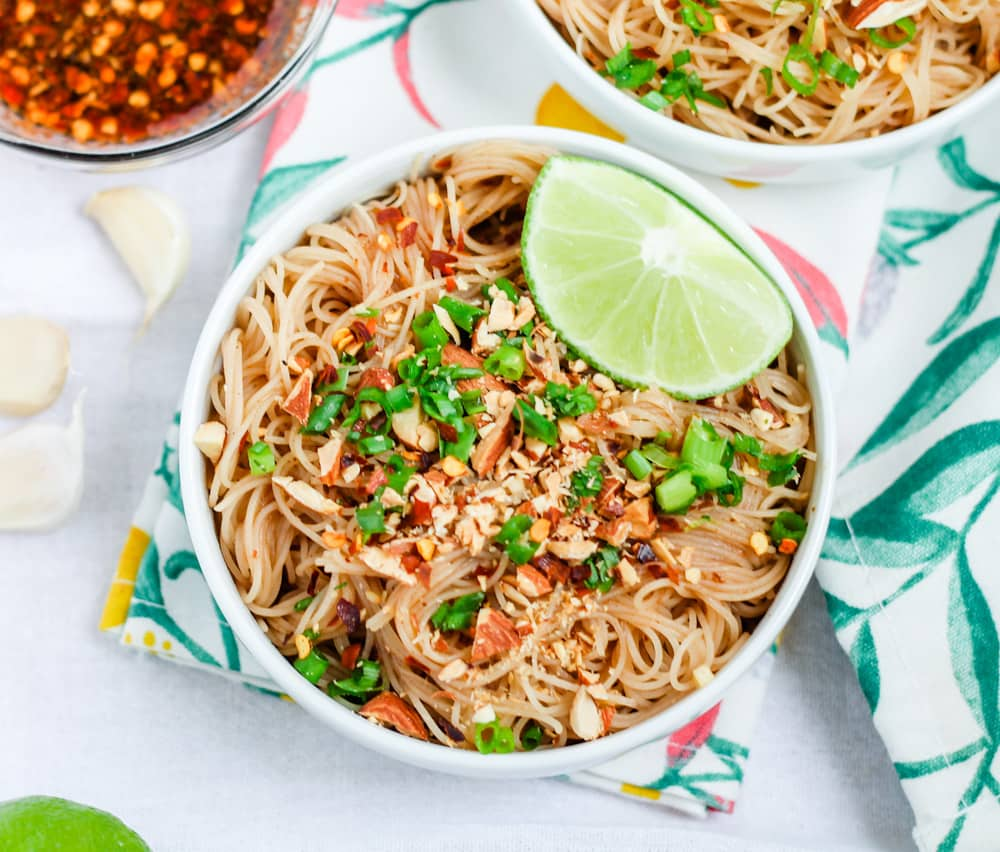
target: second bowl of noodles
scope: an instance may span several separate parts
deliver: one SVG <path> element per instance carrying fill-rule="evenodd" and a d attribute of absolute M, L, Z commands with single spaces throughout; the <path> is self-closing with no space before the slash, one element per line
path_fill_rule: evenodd
<path fill-rule="evenodd" d="M 834 471 L 831 411 L 816 334 L 787 274 L 752 231 L 705 189 L 655 158 L 598 138 L 545 128 L 499 127 L 447 133 L 409 144 L 341 171 L 301 198 L 249 252 L 224 287 L 199 340 L 185 392 L 180 431 L 180 466 L 185 510 L 198 558 L 219 606 L 241 641 L 282 691 L 340 733 L 381 752 L 424 767 L 480 777 L 543 777 L 598 763 L 671 732 L 711 707 L 772 643 L 790 617 L 812 573 L 828 520 Z M 628 170 L 652 182 L 665 199 L 709 229 L 730 274 L 740 269 L 779 288 L 794 328 L 789 344 L 751 378 L 701 401 L 635 387 L 596 370 L 555 331 L 561 317 L 536 310 L 543 272 L 537 252 L 527 276 L 520 260 L 526 202 L 540 171 L 558 161 L 564 170 L 582 162 Z M 626 204 L 621 215 L 607 211 L 607 233 L 635 215 Z"/>

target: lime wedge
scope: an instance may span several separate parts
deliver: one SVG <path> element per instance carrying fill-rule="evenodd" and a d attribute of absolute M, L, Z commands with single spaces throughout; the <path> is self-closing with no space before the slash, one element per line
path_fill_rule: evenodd
<path fill-rule="evenodd" d="M 681 398 L 709 397 L 745 383 L 775 358 L 792 335 L 792 315 L 785 298 L 773 281 L 729 238 L 675 195 L 649 180 L 617 166 L 578 157 L 556 155 L 542 168 L 529 198 L 522 239 L 524 272 L 539 312 L 568 345 L 594 367 L 628 384 L 658 387 Z"/>

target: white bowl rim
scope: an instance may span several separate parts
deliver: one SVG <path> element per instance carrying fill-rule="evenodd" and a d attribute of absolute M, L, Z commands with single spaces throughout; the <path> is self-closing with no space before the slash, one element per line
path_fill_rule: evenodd
<path fill-rule="evenodd" d="M 725 691 L 771 647 L 801 598 L 818 560 L 831 510 L 836 465 L 832 397 L 822 362 L 822 347 L 805 306 L 784 269 L 756 233 L 712 193 L 683 173 L 653 156 L 600 137 L 555 128 L 528 126 L 489 126 L 435 134 L 420 138 L 336 171 L 303 194 L 249 250 L 222 287 L 200 335 L 185 385 L 178 441 L 182 497 L 191 538 L 204 575 L 220 609 L 243 644 L 281 690 L 341 734 L 372 750 L 424 768 L 484 778 L 519 778 L 552 776 L 606 761 L 672 732 L 718 703 Z M 710 683 L 645 722 L 600 739 L 555 749 L 490 756 L 411 738 L 375 725 L 340 705 L 299 675 L 262 632 L 236 589 L 219 548 L 213 514 L 206 500 L 204 460 L 193 444 L 193 434 L 207 412 L 207 385 L 217 369 L 219 342 L 232 325 L 236 307 L 272 256 L 295 243 L 307 225 L 328 219 L 355 201 L 370 197 L 406 175 L 416 160 L 465 143 L 496 139 L 532 143 L 615 163 L 645 175 L 678 194 L 730 236 L 778 283 L 791 304 L 796 326 L 794 341 L 807 373 L 814 404 L 814 431 L 818 460 L 810 504 L 810 525 L 777 598 L 743 647 Z"/>
<path fill-rule="evenodd" d="M 740 158 L 757 166 L 774 167 L 782 166 L 791 167 L 811 165 L 819 161 L 834 166 L 858 160 L 890 160 L 894 154 L 936 134 L 939 129 L 956 125 L 983 108 L 987 102 L 1000 95 L 1000 74 L 996 74 L 977 90 L 953 105 L 921 121 L 875 137 L 833 143 L 789 145 L 731 138 L 675 121 L 645 107 L 607 82 L 577 54 L 535 0 L 516 0 L 526 17 L 535 22 L 536 30 L 560 59 L 560 63 L 592 96 L 607 105 L 607 110 L 595 116 L 626 137 L 626 142 L 632 141 L 627 130 L 616 126 L 613 116 L 617 113 L 640 126 L 647 138 L 658 136 L 665 142 L 675 139 L 703 150 L 706 162 L 714 158 Z"/>

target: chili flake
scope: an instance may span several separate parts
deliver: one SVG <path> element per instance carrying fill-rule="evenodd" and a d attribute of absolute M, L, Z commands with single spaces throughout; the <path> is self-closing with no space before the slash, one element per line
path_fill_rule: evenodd
<path fill-rule="evenodd" d="M 0 99 L 32 123 L 73 136 L 79 142 L 134 142 L 152 135 L 157 124 L 184 114 L 217 95 L 240 69 L 251 60 L 269 34 L 269 24 L 275 5 L 288 6 L 281 0 L 113 0 L 109 3 L 95 0 L 0 0 Z"/>

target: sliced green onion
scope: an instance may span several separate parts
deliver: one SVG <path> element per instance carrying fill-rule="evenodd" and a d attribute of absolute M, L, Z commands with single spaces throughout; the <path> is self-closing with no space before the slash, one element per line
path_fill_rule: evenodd
<path fill-rule="evenodd" d="M 447 296 L 439 299 L 438 303 L 449 315 L 458 328 L 471 333 L 475 321 L 479 318 L 486 315 L 486 311 L 480 308 Z"/>
<path fill-rule="evenodd" d="M 502 292 L 508 297 L 508 299 L 516 305 L 519 300 L 519 295 L 515 287 L 511 281 L 505 277 L 501 277 L 496 279 L 486 287 L 485 292 L 487 298 L 495 299 L 496 295 L 493 288 Z"/>
<path fill-rule="evenodd" d="M 387 476 L 387 486 L 402 495 L 406 485 L 412 475 L 417 472 L 416 468 L 407 466 L 403 458 L 397 454 L 391 455 L 385 465 L 391 471 Z"/>
<path fill-rule="evenodd" d="M 892 25 L 903 31 L 904 35 L 901 39 L 895 40 L 889 38 L 883 35 L 879 30 L 871 29 L 868 32 L 869 39 L 872 43 L 881 48 L 888 50 L 896 49 L 912 42 L 916 35 L 916 24 L 912 18 L 908 16 L 895 21 Z"/>
<path fill-rule="evenodd" d="M 820 77 L 820 63 L 805 44 L 797 43 L 789 47 L 782 66 L 782 75 L 786 82 L 798 93 L 803 96 L 811 96 L 817 89 Z M 793 62 L 806 65 L 812 73 L 811 80 L 805 81 L 796 76 L 791 66 Z"/>
<path fill-rule="evenodd" d="M 712 32 L 715 28 L 712 16 L 704 7 L 694 0 L 681 0 L 681 19 L 691 29 L 692 33 L 698 36 Z"/>
<path fill-rule="evenodd" d="M 394 447 L 394 442 L 388 436 L 382 435 L 376 435 L 370 437 L 362 438 L 358 443 L 358 448 L 363 455 L 373 455 L 390 450 Z"/>
<path fill-rule="evenodd" d="M 523 375 L 525 367 L 525 360 L 522 350 L 518 347 L 503 344 L 484 361 L 483 367 L 487 373 L 500 376 L 509 380 L 519 380 Z"/>
<path fill-rule="evenodd" d="M 558 442 L 558 430 L 556 424 L 537 412 L 529 403 L 522 399 L 518 399 L 514 411 L 514 415 L 522 424 L 526 435 L 539 439 L 549 446 L 556 446 Z"/>
<path fill-rule="evenodd" d="M 378 317 L 380 313 L 379 309 L 368 307 L 370 308 L 356 309 L 354 310 L 354 314 L 359 317 L 368 318 Z"/>
<path fill-rule="evenodd" d="M 624 460 L 625 466 L 633 477 L 637 480 L 642 480 L 652 472 L 653 466 L 639 450 L 632 450 L 626 456 Z"/>
<path fill-rule="evenodd" d="M 247 451 L 248 461 L 251 474 L 256 476 L 269 474 L 276 468 L 276 462 L 272 448 L 266 443 L 262 441 L 258 441 L 249 447 Z"/>
<path fill-rule="evenodd" d="M 521 736 L 521 748 L 525 751 L 532 751 L 538 747 L 541 743 L 543 738 L 543 731 L 540 725 L 535 722 L 531 722 L 522 729 Z"/>
<path fill-rule="evenodd" d="M 661 93 L 655 90 L 650 90 L 638 99 L 639 103 L 646 107 L 655 111 L 659 111 L 669 106 L 671 102 L 666 99 Z"/>
<path fill-rule="evenodd" d="M 511 562 L 517 566 L 526 564 L 532 559 L 539 548 L 540 544 L 529 540 L 513 542 L 506 546 L 505 551 Z"/>
<path fill-rule="evenodd" d="M 474 415 L 487 411 L 486 407 L 482 400 L 481 391 L 474 389 L 461 393 L 461 398 L 463 407 L 467 415 Z"/>
<path fill-rule="evenodd" d="M 601 456 L 593 455 L 588 461 L 584 467 L 570 475 L 570 490 L 576 497 L 587 497 L 599 494 L 603 485 L 604 477 L 602 470 L 603 460 Z"/>
<path fill-rule="evenodd" d="M 426 392 L 421 392 L 421 401 L 424 412 L 430 417 L 441 422 L 450 423 L 460 418 L 460 412 L 453 402 L 446 394 Z"/>
<path fill-rule="evenodd" d="M 328 687 L 328 692 L 332 697 L 343 696 L 349 696 L 357 698 L 366 698 L 370 693 L 380 691 L 381 687 L 382 674 L 380 662 L 372 660 L 359 660 L 349 677 L 331 682 Z"/>
<path fill-rule="evenodd" d="M 683 462 L 693 465 L 706 464 L 721 464 L 726 450 L 726 441 L 719 436 L 711 423 L 700 418 L 692 418 L 683 443 L 681 453 L 681 458 Z"/>
<path fill-rule="evenodd" d="M 498 543 L 506 544 L 514 541 L 524 533 L 531 527 L 533 520 L 529 515 L 515 514 L 503 524 L 500 530 L 493 539 Z"/>
<path fill-rule="evenodd" d="M 397 385 L 384 392 L 382 404 L 387 414 L 397 413 L 412 408 L 414 403 L 409 388 L 405 385 Z"/>
<path fill-rule="evenodd" d="M 545 385 L 544 398 L 550 403 L 557 417 L 576 417 L 596 410 L 597 404 L 595 397 L 590 393 L 584 383 L 572 388 L 568 386 L 550 381 Z"/>
<path fill-rule="evenodd" d="M 781 511 L 776 516 L 771 529 L 771 539 L 778 545 L 785 539 L 790 539 L 800 544 L 806 532 L 807 524 L 803 517 L 795 513 L 787 511 Z"/>
<path fill-rule="evenodd" d="M 319 386 L 315 390 L 315 394 L 324 395 L 335 392 L 341 392 L 346 390 L 350 372 L 348 368 L 345 367 L 337 371 L 337 378 L 332 382 Z"/>
<path fill-rule="evenodd" d="M 703 89 L 700 89 L 694 92 L 694 99 L 707 103 L 722 109 L 728 108 L 728 104 L 723 98 Z"/>
<path fill-rule="evenodd" d="M 431 623 L 436 630 L 443 631 L 464 630 L 470 627 L 475 616 L 485 600 L 485 594 L 481 592 L 476 592 L 459 597 L 449 602 L 442 603 L 431 617 Z"/>
<path fill-rule="evenodd" d="M 301 430 L 304 434 L 322 434 L 329 428 L 333 420 L 339 413 L 346 398 L 343 393 L 332 393 L 324 398 L 322 402 L 312 410 L 306 424 Z"/>
<path fill-rule="evenodd" d="M 717 494 L 720 504 L 728 507 L 738 505 L 742 500 L 745 479 L 731 470 L 727 473 L 728 485 L 718 490 Z"/>
<path fill-rule="evenodd" d="M 380 502 L 374 500 L 367 505 L 358 507 L 355 512 L 355 518 L 359 527 L 363 532 L 368 534 L 385 532 L 384 508 Z"/>
<path fill-rule="evenodd" d="M 701 492 L 719 489 L 728 485 L 728 469 L 721 464 L 702 463 L 691 467 L 692 479 Z"/>
<path fill-rule="evenodd" d="M 765 87 L 766 95 L 769 97 L 773 95 L 773 72 L 771 68 L 767 67 L 762 69 L 760 72 L 765 81 Z"/>
<path fill-rule="evenodd" d="M 667 444 L 673 439 L 673 432 L 662 430 L 657 432 L 657 433 L 653 440 L 654 443 L 662 446 Z"/>
<path fill-rule="evenodd" d="M 311 604 L 315 598 L 313 596 L 309 596 L 298 601 L 294 606 L 294 611 L 299 612 L 303 612 L 308 609 Z"/>
<path fill-rule="evenodd" d="M 453 456 L 461 461 L 465 462 L 470 458 L 472 448 L 478 433 L 474 427 L 460 419 L 450 425 L 456 428 L 457 439 L 453 442 L 441 440 L 439 449 L 441 457 Z"/>
<path fill-rule="evenodd" d="M 850 88 L 854 88 L 861 75 L 853 68 L 841 60 L 829 50 L 824 50 L 820 57 L 820 65 L 823 71 L 836 80 L 842 83 Z"/>
<path fill-rule="evenodd" d="M 476 723 L 474 735 L 474 742 L 478 751 L 482 754 L 503 754 L 513 752 L 515 747 L 515 738 L 511 728 L 500 725 L 497 720 L 487 723 Z"/>
<path fill-rule="evenodd" d="M 296 659 L 293 664 L 296 670 L 312 683 L 317 683 L 329 667 L 329 662 L 314 649 L 304 659 Z"/>
<path fill-rule="evenodd" d="M 449 335 L 441 325 L 434 312 L 430 310 L 417 315 L 412 322 L 412 328 L 420 349 L 432 349 L 441 347 L 449 341 Z"/>
<path fill-rule="evenodd" d="M 655 498 L 660 511 L 667 513 L 683 513 L 697 497 L 698 491 L 692 480 L 691 470 L 679 470 L 660 483 L 655 490 Z"/>
<path fill-rule="evenodd" d="M 645 84 L 655 76 L 658 67 L 654 60 L 641 60 L 634 57 L 630 44 L 626 43 L 625 47 L 614 56 L 607 60 L 605 67 L 605 75 L 612 77 L 617 88 L 626 89 L 635 89 Z"/>
<path fill-rule="evenodd" d="M 685 49 L 674 53 L 672 59 L 672 67 L 676 69 L 683 65 L 687 64 L 691 62 L 691 55 L 690 50 Z"/>
<path fill-rule="evenodd" d="M 660 446 L 655 444 L 646 444 L 641 447 L 640 451 L 643 457 L 655 466 L 663 469 L 672 470 L 677 468 L 680 464 L 680 458 L 676 454 L 668 452 Z"/>

